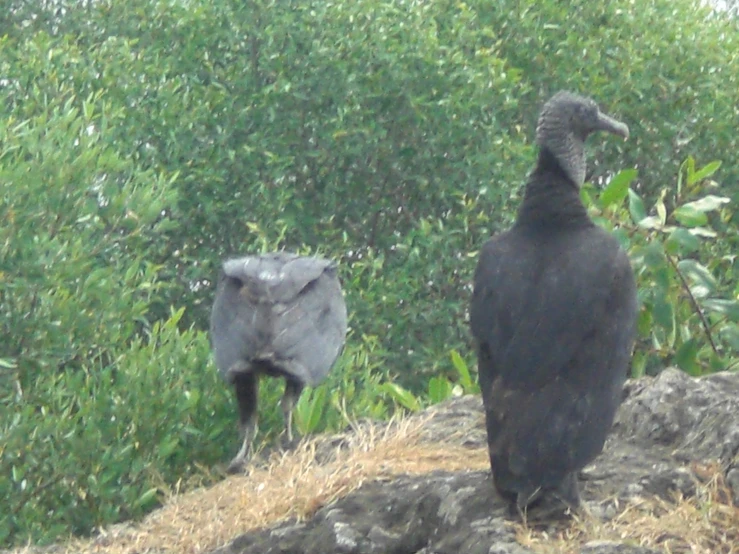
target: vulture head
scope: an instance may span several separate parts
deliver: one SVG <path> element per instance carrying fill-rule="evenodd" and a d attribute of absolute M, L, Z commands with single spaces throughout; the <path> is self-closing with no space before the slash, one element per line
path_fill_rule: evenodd
<path fill-rule="evenodd" d="M 543 107 L 536 127 L 536 141 L 540 148 L 549 150 L 570 179 L 579 187 L 583 184 L 586 171 L 584 143 L 590 132 L 605 131 L 628 138 L 630 129 L 625 124 L 600 111 L 597 105 L 592 99 L 568 92 L 562 91 L 554 95 Z"/>

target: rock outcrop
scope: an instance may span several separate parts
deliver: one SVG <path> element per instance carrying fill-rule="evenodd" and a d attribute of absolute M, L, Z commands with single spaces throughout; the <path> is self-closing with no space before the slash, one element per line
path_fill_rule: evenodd
<path fill-rule="evenodd" d="M 630 381 L 624 389 L 624 400 L 603 454 L 581 473 L 582 496 L 591 519 L 602 523 L 623 517 L 624 507 L 648 500 L 667 506 L 713 487 L 723 516 L 739 522 L 739 421 L 739 373 L 724 373 L 696 379 L 671 368 L 656 377 Z M 488 471 L 440 472 L 366 483 L 355 491 L 318 510 L 313 517 L 305 521 L 292 520 L 238 537 L 212 554 L 394 554 L 523 554 L 540 551 L 520 539 L 521 526 L 512 523 L 505 503 L 494 492 Z M 428 411 L 430 418 L 424 427 L 424 440 L 444 444 L 455 444 L 477 449 L 486 444 L 481 399 L 469 396 L 451 400 Z M 668 532 L 664 537 L 655 537 L 646 548 L 638 538 L 588 541 L 565 551 L 586 554 L 643 554 L 668 551 L 658 545 L 674 539 Z M 715 553 L 723 552 L 721 543 L 716 542 Z M 736 541 L 739 545 L 739 531 L 734 529 Z"/>

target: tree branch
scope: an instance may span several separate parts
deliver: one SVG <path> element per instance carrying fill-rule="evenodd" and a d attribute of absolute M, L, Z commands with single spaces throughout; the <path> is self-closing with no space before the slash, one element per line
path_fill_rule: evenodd
<path fill-rule="evenodd" d="M 673 258 L 669 253 L 665 252 L 665 256 L 679 277 L 685 291 L 686 291 L 695 311 L 698 315 L 701 321 L 704 331 L 712 349 L 717 356 L 719 354 L 711 333 L 710 327 L 703 313 L 690 289 L 689 285 L 683 274 L 682 274 Z"/>

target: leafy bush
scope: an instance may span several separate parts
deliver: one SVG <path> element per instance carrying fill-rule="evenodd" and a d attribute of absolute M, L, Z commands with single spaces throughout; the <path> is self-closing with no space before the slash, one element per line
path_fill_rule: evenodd
<path fill-rule="evenodd" d="M 654 374 L 669 365 L 677 366 L 694 375 L 737 367 L 739 360 L 739 300 L 731 293 L 734 256 L 720 256 L 721 240 L 737 231 L 725 226 L 734 213 L 729 207 L 730 198 L 705 193 L 717 188 L 717 184 L 709 179 L 722 165 L 717 161 L 696 170 L 694 158 L 688 157 L 679 168 L 676 186 L 663 189 L 649 215 L 641 197 L 628 186 L 636 177 L 636 170 L 627 170 L 617 174 L 600 195 L 593 195 L 593 189 L 583 190 L 583 197 L 598 221 L 613 232 L 628 249 L 637 278 L 641 306 L 638 326 L 640 339 L 632 361 L 632 375 L 639 376 L 646 372 Z M 628 209 L 622 205 L 628 196 Z"/>
<path fill-rule="evenodd" d="M 177 204 L 167 214 L 181 226 L 157 246 L 148 259 L 160 265 L 159 280 L 167 285 L 162 302 L 151 306 L 151 320 L 166 316 L 169 304 L 187 305 L 183 325 L 206 329 L 213 279 L 223 256 L 275 247 L 321 252 L 340 261 L 351 307 L 363 334 L 382 337 L 387 355 L 380 366 L 407 388 L 420 391 L 436 372 L 454 373 L 447 352 L 452 348 L 462 352 L 470 347 L 464 312 L 475 251 L 489 234 L 505 227 L 512 219 L 519 189 L 534 157 L 528 142 L 539 105 L 554 89 L 569 88 L 592 94 L 632 124 L 632 140 L 623 148 L 607 141 L 595 145 L 593 182 L 602 180 L 613 167 L 639 167 L 640 177 L 633 187 L 650 203 L 659 193 L 665 169 L 676 166 L 689 152 L 699 159 L 720 156 L 728 196 L 739 196 L 735 107 L 739 101 L 737 30 L 733 20 L 715 17 L 691 0 L 646 0 L 636 9 L 626 0 L 602 4 L 579 0 L 566 6 L 551 2 L 321 2 L 220 1 L 179 3 L 139 0 L 124 3 L 103 0 L 54 18 L 26 1 L 17 16 L 30 32 L 9 35 L 7 72 L 13 82 L 31 82 L 41 91 L 54 90 L 56 81 L 72 84 L 79 98 L 101 93 L 122 116 L 107 129 L 108 142 L 144 169 L 176 176 Z M 26 88 L 19 85 L 8 90 L 8 105 L 25 110 Z M 724 254 L 737 245 L 730 236 Z M 661 21 L 658 33 L 650 22 Z"/>
<path fill-rule="evenodd" d="M 114 359 L 108 350 L 147 326 L 148 309 L 164 284 L 158 278 L 160 268 L 151 254 L 151 245 L 172 227 L 164 213 L 175 203 L 177 192 L 172 186 L 172 177 L 150 170 L 143 170 L 109 144 L 109 129 L 121 119 L 121 111 L 99 94 L 80 99 L 65 82 L 56 82 L 53 90 L 33 87 L 22 107 L 0 119 L 0 185 L 2 193 L 0 240 L 0 309 L 5 353 L 18 360 L 18 379 L 23 387 L 30 386 L 40 371 L 46 372 L 93 363 L 108 364 Z"/>
<path fill-rule="evenodd" d="M 24 541 L 30 538 L 44 542 L 70 532 L 83 533 L 105 523 L 139 516 L 156 504 L 161 492 L 199 473 L 198 464 L 212 464 L 222 459 L 230 442 L 224 439 L 232 429 L 231 405 L 211 368 L 206 368 L 210 353 L 207 338 L 200 332 L 180 332 L 177 327 L 181 311 L 165 322 L 155 324 L 148 339 L 134 341 L 130 346 L 114 351 L 116 362 L 114 366 L 89 365 L 75 370 L 49 371 L 38 374 L 32 387 L 26 387 L 18 397 L 1 399 L 0 494 L 4 499 L 4 508 L 0 517 L 0 539 L 3 543 Z"/>

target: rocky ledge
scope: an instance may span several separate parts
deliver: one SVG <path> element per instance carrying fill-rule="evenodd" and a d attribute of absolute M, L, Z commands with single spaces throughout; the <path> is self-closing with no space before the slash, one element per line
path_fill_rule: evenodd
<path fill-rule="evenodd" d="M 581 491 L 589 518 L 604 525 L 624 516 L 625 511 L 645 502 L 658 503 L 662 511 L 713 489 L 712 509 L 730 522 L 709 552 L 730 552 L 724 545 L 739 544 L 739 507 L 739 373 L 723 373 L 697 379 L 670 368 L 656 377 L 630 381 L 624 389 L 624 400 L 603 454 L 581 473 Z M 521 525 L 513 525 L 504 502 L 494 492 L 488 471 L 438 472 L 371 482 L 318 511 L 307 521 L 292 520 L 240 536 L 212 554 L 330 554 L 523 554 L 537 552 L 579 552 L 583 554 L 641 554 L 680 551 L 680 541 L 667 532 L 642 546 L 645 541 L 622 534 L 614 540 L 584 540 L 575 546 L 542 548 L 521 539 Z M 424 440 L 444 444 L 455 442 L 477 450 L 485 444 L 481 399 L 466 395 L 435 407 L 425 414 Z M 560 527 L 530 528 L 531 533 L 557 533 L 563 523 Z"/>

